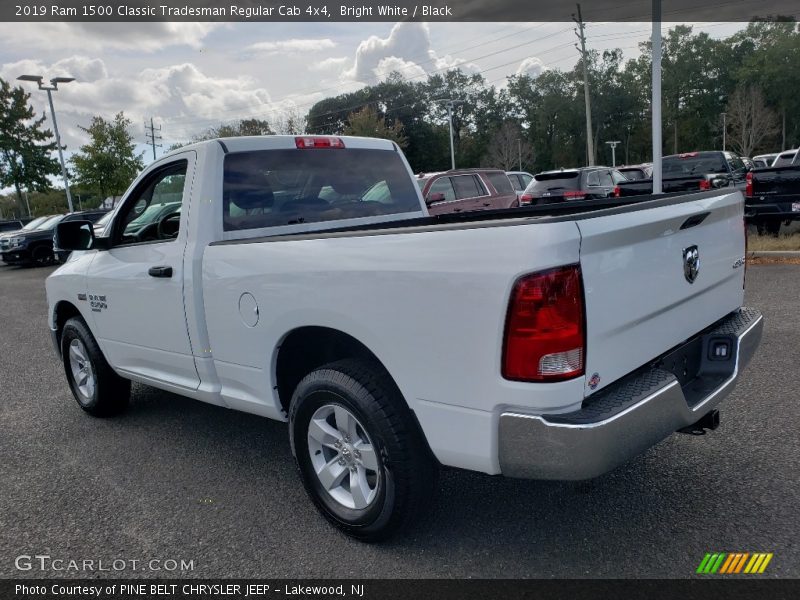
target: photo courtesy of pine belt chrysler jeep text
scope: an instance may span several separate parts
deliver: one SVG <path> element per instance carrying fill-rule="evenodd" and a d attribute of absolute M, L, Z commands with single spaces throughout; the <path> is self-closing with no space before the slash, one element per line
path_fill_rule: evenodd
<path fill-rule="evenodd" d="M 758 311 L 743 307 L 745 235 L 742 191 L 728 188 L 656 197 L 608 198 L 512 209 L 429 215 L 414 177 L 400 149 L 391 141 L 355 137 L 267 136 L 205 141 L 181 148 L 157 160 L 135 180 L 98 238 L 89 222 L 59 223 L 55 244 L 73 255 L 47 279 L 48 323 L 73 394 L 85 412 L 104 417 L 124 410 L 133 380 L 216 405 L 288 422 L 292 452 L 308 495 L 329 521 L 356 539 L 377 541 L 405 526 L 429 507 L 440 465 L 514 477 L 573 480 L 599 476 L 679 430 L 699 432 L 717 427 L 719 403 L 730 393 L 759 343 L 764 321 Z"/>

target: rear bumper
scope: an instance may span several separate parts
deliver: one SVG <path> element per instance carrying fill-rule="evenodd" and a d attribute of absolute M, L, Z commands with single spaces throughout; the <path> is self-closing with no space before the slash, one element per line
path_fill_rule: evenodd
<path fill-rule="evenodd" d="M 775 221 L 794 220 L 800 220 L 800 211 L 793 210 L 793 206 L 800 203 L 800 195 L 788 197 L 772 198 L 768 201 L 755 201 L 749 198 L 746 199 L 745 213 L 747 220 Z"/>
<path fill-rule="evenodd" d="M 719 404 L 733 389 L 742 369 L 751 359 L 760 341 L 763 328 L 763 316 L 756 310 L 744 308 L 733 313 L 708 330 L 698 335 L 653 363 L 587 398 L 582 408 L 572 413 L 553 415 L 529 415 L 512 412 L 501 413 L 499 424 L 499 460 L 501 471 L 506 476 L 536 479 L 578 480 L 595 477 L 610 470 L 644 451 L 677 430 L 693 424 Z M 673 373 L 676 361 L 696 355 L 695 375 L 688 380 Z M 724 360 L 711 359 L 710 349 L 719 344 L 729 344 L 729 358 Z"/>

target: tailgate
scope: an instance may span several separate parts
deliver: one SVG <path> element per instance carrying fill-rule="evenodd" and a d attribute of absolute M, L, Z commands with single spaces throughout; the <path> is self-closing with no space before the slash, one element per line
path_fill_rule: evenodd
<path fill-rule="evenodd" d="M 654 359 L 742 305 L 745 243 L 743 221 L 743 197 L 739 191 L 685 200 L 678 199 L 660 201 L 657 207 L 634 206 L 616 214 L 577 220 L 582 238 L 580 256 L 586 299 L 586 393 L 590 394 Z M 686 265 L 695 250 L 700 266 L 695 273 Z"/>

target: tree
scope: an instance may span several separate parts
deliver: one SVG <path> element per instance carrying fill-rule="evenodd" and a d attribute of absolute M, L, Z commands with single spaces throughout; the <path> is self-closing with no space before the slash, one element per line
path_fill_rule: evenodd
<path fill-rule="evenodd" d="M 730 97 L 727 108 L 727 113 L 730 124 L 730 138 L 734 147 L 741 156 L 751 156 L 753 150 L 760 145 L 763 140 L 776 136 L 780 130 L 777 115 L 765 105 L 764 95 L 758 87 L 740 85 Z"/>
<path fill-rule="evenodd" d="M 492 136 L 487 147 L 486 152 L 482 160 L 482 166 L 500 168 L 507 171 L 516 169 L 520 164 L 527 165 L 533 163 L 533 150 L 530 144 L 523 137 L 521 129 L 514 122 L 506 121 Z"/>
<path fill-rule="evenodd" d="M 91 142 L 80 147 L 79 153 L 71 158 L 77 174 L 77 183 L 100 194 L 103 198 L 122 194 L 143 167 L 142 153 L 137 155 L 132 137 L 128 130 L 132 122 L 121 112 L 115 116 L 113 121 L 108 121 L 98 116 L 93 117 L 90 127 L 79 128 L 90 135 Z"/>
<path fill-rule="evenodd" d="M 30 191 L 47 191 L 50 187 L 48 176 L 55 175 L 60 172 L 59 164 L 51 155 L 57 149 L 56 142 L 46 142 L 53 137 L 50 131 L 42 128 L 46 116 L 36 119 L 34 110 L 28 103 L 30 96 L 20 87 L 11 88 L 7 81 L 0 79 L 0 187 L 13 187 L 16 193 L 17 215 L 23 215 L 27 212 L 22 194 L 23 189 Z"/>
<path fill-rule="evenodd" d="M 391 125 L 387 124 L 383 116 L 379 115 L 373 106 L 369 106 L 356 112 L 351 113 L 348 118 L 348 123 L 344 130 L 344 134 L 356 136 L 373 137 L 391 140 L 402 148 L 407 146 L 408 140 L 403 132 L 403 125 L 398 121 Z"/>
<path fill-rule="evenodd" d="M 200 135 L 194 137 L 192 141 L 201 141 L 218 138 L 249 136 L 272 135 L 275 133 L 272 129 L 268 121 L 254 118 L 237 121 L 229 124 L 223 124 L 208 129 Z"/>

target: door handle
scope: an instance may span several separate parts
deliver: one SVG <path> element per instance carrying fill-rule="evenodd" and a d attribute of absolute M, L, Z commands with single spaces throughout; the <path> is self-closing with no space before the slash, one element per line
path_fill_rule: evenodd
<path fill-rule="evenodd" d="M 162 278 L 172 278 L 173 270 L 171 266 L 154 266 L 149 268 L 148 273 L 151 277 Z"/>

